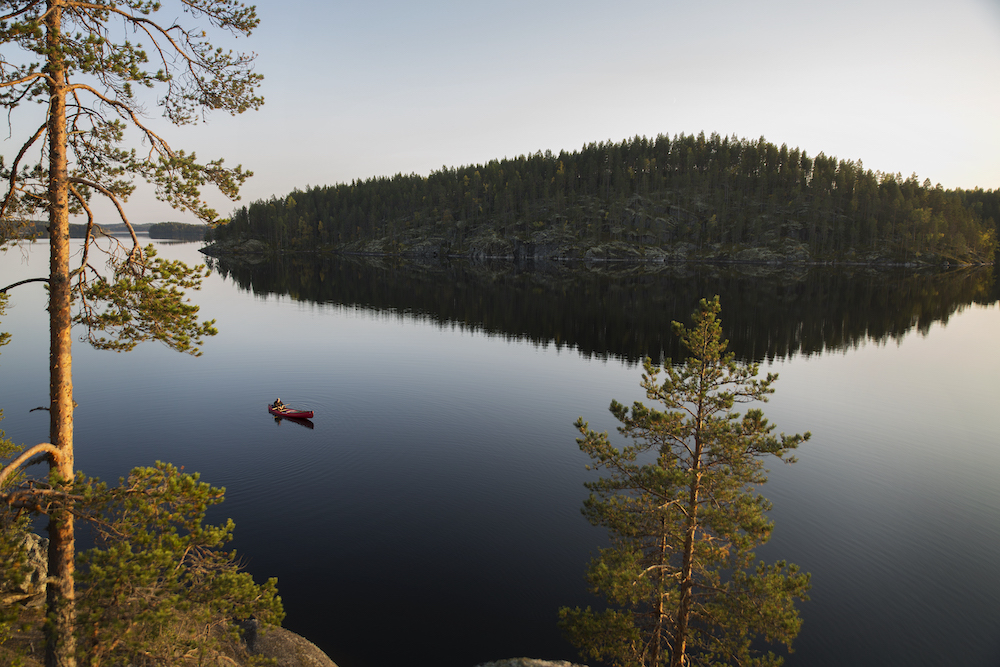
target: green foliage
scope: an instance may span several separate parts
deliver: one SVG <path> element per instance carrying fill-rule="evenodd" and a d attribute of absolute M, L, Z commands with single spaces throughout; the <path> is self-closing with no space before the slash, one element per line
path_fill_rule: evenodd
<path fill-rule="evenodd" d="M 0 508 L 0 646 L 8 640 L 20 617 L 19 611 L 15 604 L 17 598 L 8 598 L 11 589 L 23 582 L 27 574 L 25 554 L 23 548 L 23 541 L 29 526 L 27 516 L 5 505 Z M 17 454 L 21 449 L 7 438 L 4 432 L 0 429 L 0 460 L 5 460 Z M 0 490 L 0 496 L 12 486 L 20 482 L 18 477 L 7 481 Z M 0 411 L 0 421 L 4 417 Z"/>
<path fill-rule="evenodd" d="M 213 48 L 207 26 L 188 26 L 170 16 L 157 23 L 162 3 L 139 0 L 57 3 L 51 9 L 41 0 L 0 3 L 0 105 L 8 109 L 28 105 L 37 111 L 37 123 L 10 163 L 0 163 L 0 175 L 9 185 L 0 205 L 0 242 L 18 237 L 16 223 L 36 231 L 41 227 L 29 219 L 54 214 L 52 194 L 68 187 L 70 212 L 87 216 L 81 235 L 88 241 L 75 281 L 84 309 L 75 320 L 94 327 L 87 337 L 99 347 L 128 350 L 139 340 L 154 338 L 190 352 L 201 336 L 214 334 L 211 324 L 198 324 L 193 310 L 184 305 L 176 289 L 199 280 L 198 269 L 152 261 L 133 234 L 131 249 L 120 247 L 108 257 L 115 280 L 109 283 L 88 267 L 89 252 L 98 222 L 90 205 L 93 195 L 108 199 L 116 208 L 119 220 L 100 220 L 107 226 L 119 221 L 133 231 L 123 208 L 139 179 L 154 185 L 157 198 L 211 223 L 218 215 L 202 198 L 202 188 L 211 185 L 234 200 L 250 172 L 224 166 L 223 160 L 199 161 L 196 155 L 171 146 L 146 120 L 147 89 L 159 89 L 158 103 L 166 117 L 177 126 L 201 121 L 210 109 L 236 114 L 259 107 L 264 101 L 255 91 L 262 78 L 253 71 L 254 55 Z M 254 8 L 234 0 L 177 0 L 177 10 L 228 35 L 248 35 L 259 24 Z M 71 98 L 64 118 L 49 118 L 56 106 L 51 102 Z M 48 164 L 55 154 L 66 156 L 65 174 Z M 124 337 L 115 343 L 98 332 L 116 329 Z M 145 145 L 142 152 L 126 147 L 139 141 Z M 64 137 L 51 128 L 64 121 Z M 138 41 L 130 41 L 125 34 L 139 34 Z M 43 142 L 55 150 L 38 150 Z"/>
<path fill-rule="evenodd" d="M 0 490 L 0 631 L 0 645 L 4 645 L 21 629 L 31 630 L 31 621 L 42 622 L 17 604 L 24 595 L 11 592 L 28 574 L 24 549 L 30 511 L 44 511 L 67 506 L 90 526 L 97 546 L 77 555 L 76 642 L 78 657 L 89 665 L 131 665 L 135 667 L 169 664 L 232 665 L 228 656 L 239 652 L 239 631 L 233 620 L 255 617 L 259 622 L 279 625 L 284 615 L 274 578 L 260 585 L 239 568 L 235 553 L 223 550 L 235 527 L 231 520 L 218 526 L 204 524 L 206 511 L 223 500 L 224 490 L 200 482 L 197 474 L 185 474 L 168 464 L 158 463 L 152 468 L 137 468 L 115 488 L 78 473 L 72 485 L 58 480 L 53 472 L 51 482 L 27 481 L 20 469 L 5 477 Z M 21 451 L 0 432 L 0 460 L 9 460 Z M 163 272 L 185 273 L 166 262 Z M 17 654 L 4 647 L 3 658 L 14 660 Z M 7 298 L 0 292 L 0 316 Z M 0 345 L 7 343 L 8 335 L 2 334 Z"/>
<path fill-rule="evenodd" d="M 198 356 L 202 337 L 215 335 L 214 320 L 200 323 L 197 317 L 199 307 L 186 298 L 184 290 L 200 288 L 202 277 L 208 275 L 203 264 L 191 268 L 182 262 L 157 259 L 155 249 L 150 245 L 143 250 L 131 253 L 127 261 L 116 265 L 113 280 L 101 278 L 87 282 L 82 288 L 81 309 L 73 321 L 86 325 L 89 343 L 101 350 L 129 351 L 145 340 L 157 340 L 176 350 Z"/>
<path fill-rule="evenodd" d="M 25 555 L 22 548 L 22 543 L 28 529 L 28 519 L 26 515 L 4 503 L 0 507 L 0 644 L 4 643 L 10 636 L 19 616 L 7 596 L 11 586 L 20 584 L 27 574 Z M 4 431 L 0 429 L 0 462 L 16 456 L 22 449 L 8 439 Z M 0 487 L 0 496 L 23 480 L 23 474 L 15 474 L 8 477 Z M 0 316 L 5 315 L 5 307 L 8 296 L 4 293 L 0 293 Z M 0 332 L 0 346 L 7 344 L 10 339 L 10 333 Z M 0 422 L 4 412 L 0 409 Z"/>
<path fill-rule="evenodd" d="M 0 508 L 0 645 L 9 639 L 11 630 L 18 618 L 17 611 L 6 598 L 10 586 L 20 584 L 26 575 L 24 555 L 21 544 L 27 529 L 27 517 L 3 504 Z M 5 432 L 0 429 L 0 460 L 5 460 L 17 454 L 21 449 L 7 438 Z M 5 482 L 0 494 L 20 481 L 18 477 Z M 0 421 L 4 414 L 0 410 Z"/>
<path fill-rule="evenodd" d="M 771 504 L 754 490 L 767 481 L 762 458 L 770 455 L 792 463 L 790 452 L 810 435 L 777 436 L 759 408 L 748 409 L 742 416 L 733 410 L 735 404 L 766 401 L 777 375 L 757 380 L 758 364 L 737 364 L 721 334 L 719 297 L 701 302 L 690 330 L 674 322 L 675 331 L 690 355 L 681 365 L 664 364 L 662 371 L 646 359 L 641 384 L 649 398 L 663 404 L 664 411 L 635 402 L 630 409 L 614 400 L 609 408 L 621 425 L 617 431 L 632 444 L 616 448 L 606 433 L 596 433 L 580 418 L 578 446 L 592 458 L 592 467 L 607 474 L 586 486 L 592 491 L 582 510 L 592 524 L 608 528 L 611 545 L 592 561 L 586 578 L 594 591 L 606 598 L 610 609 L 599 613 L 589 609 L 561 609 L 561 625 L 585 656 L 622 666 L 701 664 L 776 665 L 782 660 L 771 653 L 758 654 L 756 640 L 790 646 L 801 624 L 793 601 L 806 598 L 810 578 L 788 563 L 754 564 L 754 548 L 768 540 L 773 526 L 766 515 Z"/>
<path fill-rule="evenodd" d="M 263 624 L 279 625 L 284 615 L 274 578 L 258 585 L 248 573 L 241 571 L 235 553 L 223 550 L 232 537 L 234 524 L 205 525 L 206 510 L 223 501 L 224 490 L 200 482 L 197 474 L 185 474 L 169 464 L 158 463 L 153 467 L 135 469 L 115 487 L 78 474 L 73 486 L 35 484 L 72 500 L 74 513 L 90 525 L 97 546 L 77 555 L 77 658 L 90 665 L 131 665 L 138 667 L 169 664 L 232 665 L 231 656 L 240 653 L 237 620 L 253 618 Z M 13 526 L 6 511 L 0 538 L 0 567 L 7 576 L 24 576 L 23 558 L 18 541 L 26 528 L 24 520 Z M 16 621 L 23 620 L 20 607 L 0 603 L 0 645 Z"/>
<path fill-rule="evenodd" d="M 198 475 L 183 474 L 171 465 L 159 463 L 153 468 L 136 468 L 116 489 L 79 477 L 76 487 L 89 499 L 83 504 L 98 534 L 98 546 L 79 555 L 78 583 L 81 589 L 78 605 L 79 651 L 92 664 L 177 664 L 198 655 L 198 664 L 216 664 L 226 638 L 232 640 L 238 632 L 232 620 L 255 617 L 261 622 L 280 625 L 283 613 L 274 578 L 259 586 L 249 574 L 239 571 L 235 553 L 221 550 L 232 537 L 233 521 L 217 526 L 202 524 L 207 508 L 222 501 L 224 491 L 199 481 Z"/>
<path fill-rule="evenodd" d="M 421 252 L 429 242 L 447 252 L 465 254 L 513 254 L 516 244 L 528 243 L 557 248 L 565 256 L 582 256 L 587 249 L 622 244 L 641 254 L 650 248 L 682 248 L 704 256 L 741 260 L 740 249 L 765 246 L 785 256 L 863 261 L 867 259 L 992 261 L 1000 215 L 990 215 L 1000 193 L 948 191 L 916 178 L 864 169 L 862 163 L 803 151 L 756 140 L 702 133 L 589 144 L 576 151 L 548 152 L 435 171 L 426 177 L 410 174 L 307 189 L 237 209 L 228 223 L 212 231 L 214 241 L 251 237 L 281 247 L 311 249 L 319 247 L 387 252 Z"/>
<path fill-rule="evenodd" d="M 208 111 L 220 109 L 235 115 L 264 102 L 254 91 L 262 76 L 253 72 L 254 55 L 214 48 L 207 27 L 231 38 L 249 34 L 259 23 L 254 9 L 237 0 L 178 0 L 161 20 L 156 17 L 163 7 L 158 0 L 27 0 L 20 2 L 0 1 L 0 104 L 10 112 L 23 103 L 32 106 L 16 115 L 30 124 L 25 140 L 9 165 L 0 165 L 0 176 L 8 184 L 0 206 L 0 220 L 24 221 L 39 212 L 47 219 L 50 238 L 49 301 L 50 327 L 50 442 L 33 446 L 27 454 L 45 453 L 52 477 L 67 480 L 43 493 L 35 488 L 17 491 L 22 503 L 49 516 L 46 646 L 46 664 L 76 667 L 76 603 L 74 571 L 74 513 L 79 502 L 62 487 L 74 478 L 71 327 L 74 322 L 86 324 L 89 340 L 98 347 L 126 351 L 142 340 L 159 340 L 176 349 L 197 354 L 201 336 L 214 334 L 212 323 L 198 324 L 196 307 L 184 300 L 182 289 L 197 288 L 201 269 L 155 259 L 150 248 L 143 250 L 123 208 L 140 179 L 154 186 L 157 198 L 211 223 L 217 216 L 202 198 L 201 189 L 208 184 L 236 200 L 239 186 L 251 175 L 240 167 L 226 168 L 221 159 L 200 162 L 195 154 L 174 148 L 145 119 L 146 89 L 159 89 L 157 103 L 170 123 L 181 125 L 202 121 Z M 109 255 L 110 279 L 92 267 L 90 255 L 98 222 L 89 203 L 95 193 L 111 203 L 132 237 L 131 249 L 117 243 Z M 69 215 L 84 214 L 87 221 L 79 267 L 70 271 Z M 81 312 L 74 317 L 70 311 L 74 287 Z M 13 237 L 10 227 L 0 230 L 0 242 Z M 186 25 L 192 18 L 204 25 Z M 212 579 L 227 580 L 223 572 Z"/>
<path fill-rule="evenodd" d="M 560 624 L 570 642 L 579 648 L 584 658 L 602 660 L 615 667 L 627 667 L 635 663 L 629 661 L 630 656 L 641 656 L 643 652 L 644 639 L 631 610 L 607 609 L 597 613 L 589 606 L 585 608 L 561 608 L 559 612 Z"/>
<path fill-rule="evenodd" d="M 225 168 L 221 160 L 200 163 L 195 156 L 173 148 L 145 122 L 144 89 L 161 89 L 158 104 L 172 124 L 183 125 L 201 121 L 205 110 L 222 110 L 234 115 L 263 104 L 255 89 L 263 77 L 253 72 L 253 55 L 213 48 L 210 34 L 201 27 L 189 27 L 167 16 L 162 24 L 156 21 L 162 3 L 137 0 L 62 3 L 60 30 L 53 46 L 50 24 L 45 24 L 46 1 L 30 0 L 26 2 L 0 2 L 0 43 L 5 44 L 0 81 L 0 105 L 9 108 L 32 102 L 47 104 L 50 91 L 45 72 L 55 58 L 65 70 L 76 104 L 69 110 L 67 146 L 74 159 L 69 179 L 76 189 L 76 211 L 82 211 L 94 190 L 123 202 L 134 190 L 132 177 L 141 177 L 155 186 L 158 198 L 177 207 L 190 210 L 204 220 L 215 220 L 217 214 L 201 200 L 200 188 L 210 183 L 232 198 L 250 172 Z M 28 148 L 45 137 L 44 127 L 30 138 L 4 175 L 12 185 L 3 207 L 4 218 L 14 213 L 25 215 L 47 207 L 45 164 L 23 165 Z M 259 22 L 254 8 L 232 0 L 179 0 L 177 10 L 233 35 L 249 35 Z M 136 128 L 146 146 L 141 152 L 121 147 L 129 127 Z M 139 42 L 122 38 L 122 25 L 140 35 Z"/>

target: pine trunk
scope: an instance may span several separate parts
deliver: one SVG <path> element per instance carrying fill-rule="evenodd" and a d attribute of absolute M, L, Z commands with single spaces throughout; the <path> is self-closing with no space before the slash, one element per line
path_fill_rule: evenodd
<path fill-rule="evenodd" d="M 689 491 L 687 522 L 685 539 L 683 548 L 682 563 L 680 578 L 680 591 L 675 632 L 671 654 L 671 667 L 682 667 L 687 664 L 686 649 L 693 591 L 694 542 L 699 525 L 698 509 L 699 501 L 703 447 L 702 431 L 704 424 L 703 414 L 705 408 L 699 403 L 695 440 L 690 472 L 691 476 Z M 705 385 L 703 368 L 701 386 Z"/>
<path fill-rule="evenodd" d="M 667 520 L 661 517 L 660 526 L 661 533 L 658 547 L 657 594 L 655 613 L 656 613 L 656 620 L 652 639 L 650 643 L 649 665 L 655 666 L 659 663 L 661 646 L 666 634 L 665 625 L 668 619 L 666 606 L 664 601 L 666 593 L 665 573 L 669 563 L 668 553 L 669 547 L 666 536 L 667 530 Z"/>
<path fill-rule="evenodd" d="M 69 260 L 70 250 L 68 207 L 68 183 L 65 73 L 60 47 L 62 0 L 49 0 L 45 25 L 49 50 L 46 71 L 49 78 L 50 105 L 48 122 L 49 156 L 49 178 L 50 294 L 49 299 L 50 327 L 50 442 L 60 451 L 51 464 L 61 479 L 70 481 L 74 478 L 71 331 L 71 312 Z M 49 581 L 47 587 L 47 611 L 45 664 L 49 667 L 75 667 L 74 557 L 75 553 L 73 516 L 67 509 L 56 508 L 49 519 Z"/>
<path fill-rule="evenodd" d="M 686 647 L 693 589 L 693 562 L 694 540 L 698 525 L 697 508 L 699 489 L 700 473 L 694 472 L 694 476 L 690 490 L 688 522 L 684 545 L 680 584 L 680 592 L 676 624 L 676 628 L 671 655 L 671 667 L 681 667 L 687 663 L 686 656 Z"/>

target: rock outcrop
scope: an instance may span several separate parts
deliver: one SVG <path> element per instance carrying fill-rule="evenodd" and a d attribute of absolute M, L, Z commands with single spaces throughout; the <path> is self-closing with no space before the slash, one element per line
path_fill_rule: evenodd
<path fill-rule="evenodd" d="M 253 644 L 252 655 L 275 660 L 276 667 L 337 667 L 335 663 L 321 650 L 303 637 L 279 627 L 268 627 L 258 634 Z"/>
<path fill-rule="evenodd" d="M 47 575 L 47 560 L 48 540 L 33 533 L 26 533 L 20 545 L 26 557 L 24 577 L 20 582 L 7 581 L 0 584 L 0 601 L 4 604 L 12 604 L 16 603 L 28 607 L 39 607 L 45 603 L 45 582 Z"/>
<path fill-rule="evenodd" d="M 586 665 L 581 665 L 564 661 L 551 661 L 520 657 L 490 662 L 479 665 L 476 667 L 586 667 Z"/>
<path fill-rule="evenodd" d="M 240 238 L 212 243 L 201 249 L 201 253 L 211 256 L 237 255 L 241 256 L 252 255 L 262 255 L 267 253 L 269 249 L 267 245 L 261 241 L 256 239 L 244 239 Z"/>

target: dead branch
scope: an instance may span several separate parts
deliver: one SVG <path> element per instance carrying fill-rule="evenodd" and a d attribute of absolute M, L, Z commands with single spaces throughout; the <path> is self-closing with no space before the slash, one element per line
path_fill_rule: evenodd
<path fill-rule="evenodd" d="M 95 182 L 85 179 L 77 177 L 70 177 L 68 182 L 85 185 L 99 191 L 111 200 L 117 209 L 121 219 L 129 231 L 135 247 L 139 247 L 139 242 L 135 232 L 117 196 L 105 187 Z"/>
<path fill-rule="evenodd" d="M 9 285 L 0 289 L 0 293 L 6 293 L 8 290 L 26 283 L 37 282 L 49 282 L 49 278 L 32 278 L 30 279 L 25 279 Z"/>
<path fill-rule="evenodd" d="M 157 154 L 165 154 L 171 157 L 176 156 L 165 140 L 142 123 L 135 109 L 122 101 L 108 97 L 90 85 L 78 83 L 67 86 L 70 92 L 81 90 L 91 93 L 99 100 L 111 107 L 124 119 L 128 120 L 137 128 L 146 135 L 153 148 L 160 146 L 163 150 L 157 150 Z"/>
<path fill-rule="evenodd" d="M 0 471 L 0 488 L 12 472 L 14 472 L 28 460 L 41 453 L 48 453 L 58 463 L 63 455 L 61 450 L 50 443 L 41 443 L 36 445 L 24 452 Z"/>
<path fill-rule="evenodd" d="M 10 184 L 7 194 L 3 203 L 0 207 L 0 219 L 7 218 L 7 210 L 16 190 L 17 178 L 17 169 L 20 162 L 27 150 L 43 135 L 47 128 L 47 124 L 43 124 L 29 140 L 23 145 L 12 163 L 9 180 Z"/>
<path fill-rule="evenodd" d="M 52 80 L 42 72 L 38 72 L 22 77 L 19 79 L 0 82 L 0 88 L 14 87 L 15 86 L 30 81 L 40 79 L 45 79 L 47 82 Z"/>

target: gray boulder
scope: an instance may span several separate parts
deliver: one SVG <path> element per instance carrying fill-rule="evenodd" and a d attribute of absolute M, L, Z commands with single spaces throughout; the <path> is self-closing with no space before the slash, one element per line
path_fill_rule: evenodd
<path fill-rule="evenodd" d="M 555 661 L 551 661 L 520 657 L 484 663 L 476 667 L 586 667 L 586 666 L 559 660 Z"/>
<path fill-rule="evenodd" d="M 268 626 L 256 634 L 252 650 L 253 655 L 275 660 L 276 667 L 337 667 L 335 663 L 321 650 L 303 637 L 279 627 Z"/>
<path fill-rule="evenodd" d="M 47 562 L 48 540 L 33 533 L 26 533 L 20 543 L 20 547 L 26 557 L 24 579 L 19 582 L 7 581 L 0 586 L 0 600 L 5 604 L 17 603 L 30 607 L 38 607 L 43 605 L 45 600 L 45 583 L 47 576 Z"/>

